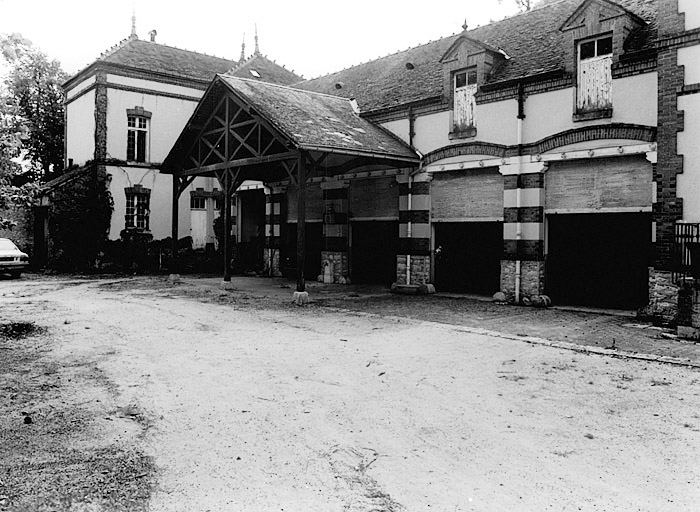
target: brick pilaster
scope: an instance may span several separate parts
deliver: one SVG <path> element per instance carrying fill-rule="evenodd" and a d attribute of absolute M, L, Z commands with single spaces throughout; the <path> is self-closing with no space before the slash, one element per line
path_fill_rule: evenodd
<path fill-rule="evenodd" d="M 545 178 L 546 164 L 538 163 L 513 163 L 506 165 L 502 165 L 499 170 L 504 177 L 504 192 L 503 257 L 501 267 L 501 290 L 510 300 L 515 297 L 518 277 L 519 283 L 518 295 L 524 299 L 544 294 L 544 277 L 545 265 L 544 261 L 545 233 Z M 520 269 L 519 276 L 517 275 L 518 261 Z"/>
<path fill-rule="evenodd" d="M 430 239 L 431 235 L 430 218 L 430 183 L 432 176 L 426 173 L 410 177 L 407 173 L 396 177 L 399 184 L 399 248 L 397 256 L 397 285 L 422 285 L 430 282 L 431 254 Z"/>
<path fill-rule="evenodd" d="M 95 103 L 94 115 L 95 119 L 94 146 L 94 161 L 103 163 L 107 156 L 107 111 L 108 107 L 107 86 L 107 80 L 104 72 L 98 72 L 96 76 Z M 126 129 L 126 123 L 123 128 Z"/>

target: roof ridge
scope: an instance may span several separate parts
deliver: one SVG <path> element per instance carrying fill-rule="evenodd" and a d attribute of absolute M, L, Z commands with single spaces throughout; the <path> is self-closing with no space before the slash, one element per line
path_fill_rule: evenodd
<path fill-rule="evenodd" d="M 315 95 L 331 98 L 348 102 L 351 99 L 335 95 L 302 89 L 295 87 L 291 85 L 286 85 L 258 80 L 251 79 L 247 78 L 238 77 L 226 74 L 219 74 L 216 76 L 225 76 L 225 77 L 252 83 L 259 84 L 263 84 L 267 86 L 276 87 L 291 90 L 296 92 L 309 93 Z"/>
<path fill-rule="evenodd" d="M 97 60 L 104 59 L 112 55 L 124 47 L 129 43 L 134 40 L 138 40 L 137 36 L 132 35 L 120 41 L 116 44 L 101 53 Z"/>
<path fill-rule="evenodd" d="M 439 42 L 460 35 L 456 33 L 450 34 L 452 35 L 445 36 L 409 47 L 404 50 L 399 50 L 393 53 L 386 54 L 379 57 L 355 64 L 333 72 L 328 72 L 328 73 L 304 80 L 302 81 L 306 82 L 330 76 L 362 66 L 372 62 L 376 62 L 387 58 L 395 56 L 401 53 L 405 53 L 413 50 Z"/>
<path fill-rule="evenodd" d="M 256 58 L 261 54 L 256 54 L 254 53 L 247 58 L 243 60 L 236 61 L 236 64 L 230 69 L 225 73 L 228 73 L 239 70 L 241 68 L 246 64 L 253 61 Z"/>
<path fill-rule="evenodd" d="M 224 57 L 220 57 L 215 55 L 211 55 L 206 53 L 177 47 L 152 41 L 148 41 L 140 39 L 136 36 L 130 36 L 122 40 L 117 44 L 108 49 L 107 51 L 103 52 L 97 60 L 102 60 L 112 55 L 133 41 L 143 42 L 150 45 L 154 45 L 192 54 L 208 57 L 231 62 L 236 62 L 235 60 Z"/>
<path fill-rule="evenodd" d="M 318 79 L 327 77 L 365 65 L 369 63 L 379 61 L 391 57 L 442 41 L 450 38 L 464 36 L 489 26 L 524 15 L 526 15 L 553 5 L 568 1 L 570 0 L 556 0 L 544 5 L 537 5 L 528 11 L 522 11 L 509 16 L 505 16 L 499 20 L 491 20 L 487 23 L 465 31 L 454 33 L 423 43 L 417 44 L 414 46 L 410 46 L 404 50 L 399 50 L 395 52 L 386 54 L 379 57 L 355 64 L 333 72 L 329 72 L 318 76 L 303 80 L 303 82 L 309 82 Z M 478 42 L 491 46 L 490 44 L 475 38 Z"/>

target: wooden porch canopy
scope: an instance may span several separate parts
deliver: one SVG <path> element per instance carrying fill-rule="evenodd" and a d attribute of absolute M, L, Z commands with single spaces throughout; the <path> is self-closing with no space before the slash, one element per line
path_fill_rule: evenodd
<path fill-rule="evenodd" d="M 297 262 L 298 277 L 297 291 L 304 291 L 305 195 L 306 181 L 313 177 L 344 174 L 359 167 L 369 170 L 418 166 L 420 158 L 409 146 L 391 133 L 359 116 L 352 102 L 343 98 L 257 81 L 217 74 L 161 167 L 161 172 L 173 175 L 173 244 L 178 240 L 178 198 L 197 176 L 216 177 L 227 200 L 223 201 L 224 233 L 230 233 L 230 197 L 244 180 L 255 180 L 267 183 L 289 180 L 298 187 Z M 228 237 L 224 237 L 224 280 L 230 280 L 229 268 L 230 252 Z"/>

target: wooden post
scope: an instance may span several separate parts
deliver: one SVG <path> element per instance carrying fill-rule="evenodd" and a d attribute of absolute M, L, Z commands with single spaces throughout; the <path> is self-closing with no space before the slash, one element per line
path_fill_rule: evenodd
<path fill-rule="evenodd" d="M 173 174 L 172 199 L 172 218 L 171 229 L 172 227 L 171 236 L 171 246 L 172 256 L 171 271 L 175 271 L 178 267 L 178 259 L 177 255 L 178 241 L 178 222 L 179 218 L 178 203 L 180 193 L 179 178 Z"/>
<path fill-rule="evenodd" d="M 225 169 L 224 173 L 222 186 L 224 194 L 223 201 L 223 231 L 224 229 L 223 244 L 224 270 L 224 276 L 223 280 L 226 282 L 231 282 L 231 276 L 230 269 L 231 253 L 230 234 L 231 228 L 230 223 L 231 181 L 231 173 L 229 169 Z"/>
<path fill-rule="evenodd" d="M 298 210 L 297 215 L 297 279 L 296 292 L 305 292 L 305 278 L 304 274 L 305 260 L 305 237 L 306 233 L 305 224 L 306 202 L 306 160 L 303 152 L 300 152 L 298 163 L 298 171 L 297 180 L 298 184 L 297 205 Z"/>

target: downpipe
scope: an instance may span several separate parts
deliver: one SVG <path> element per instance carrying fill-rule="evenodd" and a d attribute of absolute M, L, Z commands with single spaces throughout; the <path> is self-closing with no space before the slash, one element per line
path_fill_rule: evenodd
<path fill-rule="evenodd" d="M 408 180 L 408 185 L 407 208 L 408 212 L 407 229 L 407 238 L 410 240 L 412 236 L 411 210 L 412 206 L 412 176 L 409 171 Z M 407 253 L 406 258 L 406 285 L 411 285 L 411 255 Z"/>
<path fill-rule="evenodd" d="M 517 136 L 518 156 L 516 166 L 516 173 L 519 179 L 522 172 L 522 155 L 523 133 L 523 121 L 525 117 L 524 110 L 524 89 L 521 81 L 518 85 L 518 104 L 517 127 Z M 516 254 L 517 256 L 518 252 L 519 243 L 522 238 L 522 225 L 520 219 L 521 195 L 521 188 L 519 182 L 516 187 L 516 209 L 518 216 L 516 224 Z M 515 267 L 515 303 L 520 305 L 521 297 L 521 283 L 522 279 L 521 266 L 521 260 L 516 256 Z"/>

